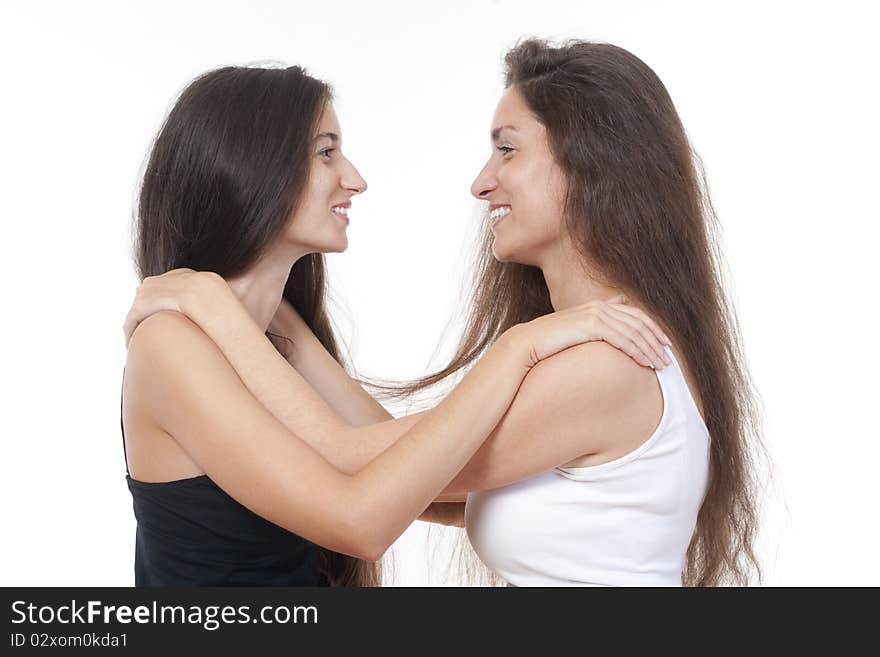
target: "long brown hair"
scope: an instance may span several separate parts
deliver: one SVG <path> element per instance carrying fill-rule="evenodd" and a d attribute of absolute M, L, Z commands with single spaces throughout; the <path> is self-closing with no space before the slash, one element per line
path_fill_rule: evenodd
<path fill-rule="evenodd" d="M 331 86 L 308 75 L 300 66 L 284 68 L 227 67 L 207 72 L 189 83 L 173 106 L 154 142 L 139 193 L 135 237 L 135 262 L 140 279 L 181 267 L 215 272 L 225 278 L 235 277 L 252 266 L 281 235 L 307 187 L 311 157 L 311 143 L 325 105 L 332 99 Z M 326 307 L 325 261 L 323 254 L 314 253 L 299 259 L 292 268 L 282 296 L 293 305 L 334 358 L 339 359 L 339 351 Z M 379 585 L 379 565 L 321 548 L 321 575 L 331 585 L 372 586 Z"/>
<path fill-rule="evenodd" d="M 688 551 L 682 577 L 684 585 L 747 584 L 762 571 L 754 548 L 758 526 L 758 462 L 766 454 L 761 439 L 757 398 L 746 367 L 736 315 L 723 287 L 724 267 L 718 240 L 718 225 L 701 164 L 693 152 L 671 98 L 657 75 L 632 53 L 610 44 L 572 41 L 555 48 L 543 40 L 529 38 L 506 53 L 505 87 L 515 87 L 547 131 L 551 150 L 569 180 L 564 209 L 567 228 L 585 259 L 606 283 L 620 289 L 664 325 L 688 367 L 702 402 L 711 441 L 708 487 Z M 497 261 L 491 254 L 492 234 L 487 228 L 482 238 L 468 319 L 457 351 L 446 367 L 407 386 L 408 392 L 427 387 L 468 366 L 508 327 L 552 311 L 549 292 L 539 268 Z"/>

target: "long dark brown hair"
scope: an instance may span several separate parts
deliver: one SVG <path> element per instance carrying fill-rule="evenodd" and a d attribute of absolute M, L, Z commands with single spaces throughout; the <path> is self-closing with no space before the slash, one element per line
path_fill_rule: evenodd
<path fill-rule="evenodd" d="M 672 100 L 658 76 L 640 59 L 618 46 L 571 40 L 557 47 L 536 38 L 520 42 L 505 56 L 505 85 L 520 92 L 535 117 L 545 126 L 552 153 L 569 180 L 564 209 L 567 228 L 585 259 L 606 283 L 622 290 L 664 326 L 687 365 L 702 403 L 711 441 L 708 488 L 687 553 L 682 579 L 685 585 L 747 584 L 762 575 L 754 545 L 759 523 L 759 465 L 767 455 L 761 440 L 758 403 L 745 363 L 735 312 L 723 289 L 724 265 L 719 246 L 717 221 L 702 166 L 692 150 Z M 436 383 L 469 365 L 507 328 L 552 311 L 549 292 L 541 271 L 536 267 L 496 261 L 491 252 L 493 236 L 487 228 L 479 251 L 469 315 L 458 349 L 446 367 L 405 387 L 412 392 Z"/>
<path fill-rule="evenodd" d="M 154 142 L 140 189 L 135 232 L 135 262 L 140 278 L 158 275 L 178 267 L 215 272 L 225 278 L 235 277 L 250 268 L 282 234 L 306 189 L 314 134 L 325 106 L 332 98 L 331 86 L 308 75 L 301 67 L 282 68 L 227 67 L 207 72 L 189 84 L 174 104 Z M 302 258 L 293 265 L 282 296 L 296 309 L 333 357 L 339 360 L 339 351 L 326 308 L 325 260 L 323 254 L 313 253 Z M 332 585 L 367 586 L 379 585 L 379 565 L 321 549 L 322 576 Z"/>

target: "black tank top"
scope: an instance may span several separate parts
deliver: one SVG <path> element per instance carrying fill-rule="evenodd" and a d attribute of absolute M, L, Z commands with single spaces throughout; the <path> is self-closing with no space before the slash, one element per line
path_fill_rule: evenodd
<path fill-rule="evenodd" d="M 254 513 L 229 496 L 206 475 L 160 483 L 148 483 L 132 479 L 128 471 L 123 427 L 121 419 L 124 453 L 126 457 L 126 481 L 133 500 L 134 513 L 137 521 L 135 559 L 135 586 L 314 586 L 327 585 L 326 579 L 320 575 L 318 547 L 305 539 L 282 528 Z"/>

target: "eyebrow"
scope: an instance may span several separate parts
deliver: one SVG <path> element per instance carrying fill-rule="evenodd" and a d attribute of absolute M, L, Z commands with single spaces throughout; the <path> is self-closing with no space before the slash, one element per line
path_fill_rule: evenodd
<path fill-rule="evenodd" d="M 497 141 L 502 130 L 509 130 L 514 132 L 518 132 L 515 126 L 509 125 L 502 125 L 491 130 L 491 138 L 493 141 Z"/>
<path fill-rule="evenodd" d="M 324 132 L 326 133 L 321 133 L 316 136 L 315 139 L 316 140 L 323 138 L 328 138 L 334 143 L 339 141 L 339 137 L 336 133 L 330 132 Z"/>

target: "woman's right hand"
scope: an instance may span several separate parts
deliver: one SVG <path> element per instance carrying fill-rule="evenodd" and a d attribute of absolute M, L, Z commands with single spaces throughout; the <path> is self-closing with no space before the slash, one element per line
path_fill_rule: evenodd
<path fill-rule="evenodd" d="M 137 289 L 135 297 L 123 326 L 126 348 L 134 331 L 141 322 L 151 315 L 164 310 L 170 310 L 182 313 L 195 320 L 190 314 L 195 301 L 202 299 L 225 286 L 225 281 L 218 275 L 212 272 L 200 271 L 184 268 L 178 268 L 156 276 L 146 277 Z"/>
<path fill-rule="evenodd" d="M 619 295 L 607 300 L 595 300 L 582 305 L 551 313 L 511 328 L 519 342 L 528 353 L 528 368 L 561 351 L 578 344 L 594 341 L 604 341 L 626 353 L 643 366 L 662 369 L 671 363 L 663 345 L 671 345 L 671 341 L 654 321 L 644 312 L 627 304 L 624 295 Z"/>

